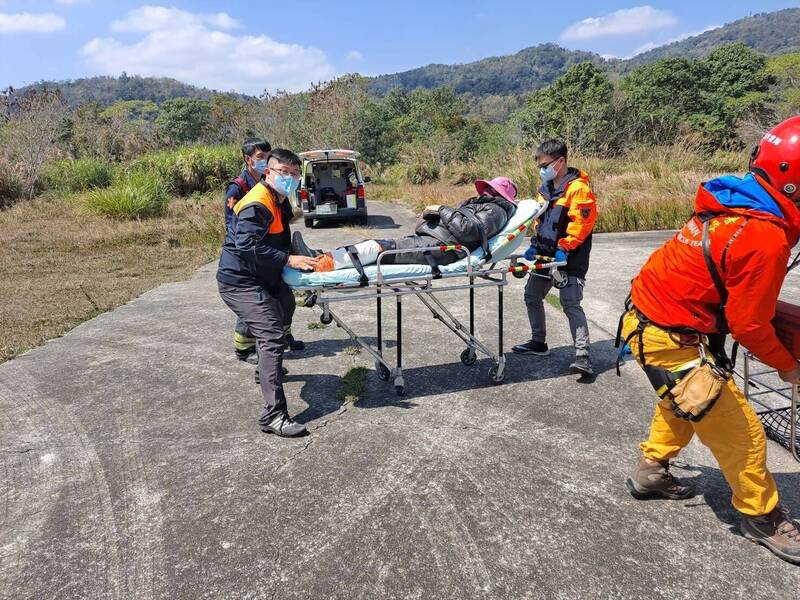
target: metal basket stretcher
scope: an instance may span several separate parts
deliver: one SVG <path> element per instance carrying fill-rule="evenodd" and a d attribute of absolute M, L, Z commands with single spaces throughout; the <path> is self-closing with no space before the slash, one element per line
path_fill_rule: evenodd
<path fill-rule="evenodd" d="M 756 412 L 764 427 L 766 435 L 790 451 L 795 460 L 800 461 L 800 440 L 797 435 L 800 428 L 798 421 L 798 403 L 800 399 L 798 392 L 798 385 L 787 384 L 777 379 L 775 369 L 769 368 L 745 350 L 742 377 L 744 381 L 743 389 L 746 399 L 757 406 Z"/>

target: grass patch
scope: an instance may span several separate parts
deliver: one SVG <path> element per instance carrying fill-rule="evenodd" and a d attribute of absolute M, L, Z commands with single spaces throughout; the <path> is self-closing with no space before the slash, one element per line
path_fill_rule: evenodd
<path fill-rule="evenodd" d="M 129 169 L 130 173 L 144 174 L 158 179 L 166 190 L 172 194 L 182 195 L 223 189 L 224 183 L 239 175 L 243 165 L 241 152 L 234 146 L 192 146 L 172 150 L 147 153 L 134 160 Z"/>
<path fill-rule="evenodd" d="M 314 321 L 307 324 L 307 328 L 311 330 L 315 330 L 324 329 L 328 327 L 328 325 L 326 325 L 318 321 Z"/>
<path fill-rule="evenodd" d="M 121 219 L 135 219 L 159 216 L 163 214 L 169 201 L 169 197 L 165 188 L 159 180 L 146 174 L 141 173 L 128 176 L 108 188 L 91 190 L 84 195 L 81 200 L 81 205 L 87 213 Z"/>
<path fill-rule="evenodd" d="M 544 299 L 549 305 L 558 310 L 563 310 L 559 297 L 552 293 L 548 293 Z"/>
<path fill-rule="evenodd" d="M 366 376 L 368 371 L 366 367 L 358 366 L 350 369 L 342 378 L 342 385 L 337 393 L 337 397 L 340 401 L 348 403 L 357 403 L 366 391 Z"/>
<path fill-rule="evenodd" d="M 0 363 L 65 332 L 102 312 L 112 309 L 165 282 L 188 278 L 202 265 L 218 256 L 223 228 L 220 195 L 215 193 L 189 200 L 176 200 L 168 204 L 162 216 L 143 220 L 116 220 L 83 213 L 78 205 L 53 198 L 42 198 L 14 205 L 0 214 L 0 283 Z M 208 235 L 197 235 L 197 223 L 207 223 Z"/>
<path fill-rule="evenodd" d="M 92 189 L 108 187 L 114 178 L 115 172 L 114 167 L 110 164 L 102 161 L 91 159 L 80 159 L 78 160 L 60 160 L 50 163 L 43 173 L 43 185 L 46 189 L 64 193 L 70 193 L 81 192 Z"/>

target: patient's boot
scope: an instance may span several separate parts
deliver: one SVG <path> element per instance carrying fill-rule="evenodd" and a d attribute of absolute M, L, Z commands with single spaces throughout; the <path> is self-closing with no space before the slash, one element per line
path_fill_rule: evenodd
<path fill-rule="evenodd" d="M 301 232 L 298 231 L 293 233 L 291 248 L 292 254 L 305 256 L 314 258 L 324 254 L 321 250 L 312 249 L 307 246 L 303 239 Z"/>
<path fill-rule="evenodd" d="M 696 494 L 692 486 L 684 485 L 670 473 L 668 460 L 651 463 L 641 457 L 632 476 L 625 482 L 631 493 L 636 499 L 662 498 L 675 500 L 691 498 Z"/>

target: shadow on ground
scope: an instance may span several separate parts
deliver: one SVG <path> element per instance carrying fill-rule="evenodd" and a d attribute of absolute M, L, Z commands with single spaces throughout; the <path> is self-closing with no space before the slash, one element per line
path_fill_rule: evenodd
<path fill-rule="evenodd" d="M 479 360 L 473 365 L 468 367 L 458 362 L 403 369 L 406 394 L 402 397 L 397 397 L 391 381 L 381 383 L 373 370 L 368 375 L 368 381 L 374 384 L 357 404 L 358 408 L 364 409 L 391 406 L 397 408 L 412 408 L 417 405 L 409 400 L 440 395 L 563 377 L 568 374 L 568 367 L 574 358 L 573 346 L 562 346 L 551 349 L 551 354 L 546 357 L 506 354 L 506 375 L 503 383 L 495 384 L 487 373 L 493 362 L 487 359 Z M 340 410 L 344 403 L 336 397 L 342 384 L 339 375 L 324 374 L 294 375 L 290 373 L 286 381 L 304 381 L 300 396 L 309 407 L 294 417 L 300 422 L 306 422 L 323 417 Z M 616 355 L 612 339 L 592 343 L 592 355 L 597 376 L 614 368 Z M 307 344 L 307 352 L 314 351 L 326 356 L 333 356 L 354 344 L 348 340 L 325 340 Z M 587 379 L 574 376 L 580 383 L 588 383 Z"/>

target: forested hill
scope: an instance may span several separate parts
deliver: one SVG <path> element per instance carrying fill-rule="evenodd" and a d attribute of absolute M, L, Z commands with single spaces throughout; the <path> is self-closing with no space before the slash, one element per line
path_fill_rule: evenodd
<path fill-rule="evenodd" d="M 626 71 L 633 67 L 653 62 L 665 56 L 702 57 L 719 46 L 733 42 L 742 42 L 756 51 L 772 55 L 800 50 L 800 7 L 768 13 L 763 13 L 744 18 L 699 35 L 645 52 L 627 60 L 605 60 L 596 54 L 565 49 L 555 44 L 545 44 L 527 48 L 513 55 L 489 58 L 471 63 L 455 65 L 434 64 L 399 73 L 377 76 L 370 81 L 370 90 L 381 95 L 397 85 L 410 91 L 418 87 L 429 88 L 446 85 L 458 93 L 470 93 L 475 96 L 520 94 L 536 90 L 550 84 L 576 62 L 590 61 L 609 71 Z"/>
<path fill-rule="evenodd" d="M 48 81 L 38 82 L 20 90 L 22 93 L 28 89 L 59 88 L 66 102 L 71 105 L 77 105 L 87 102 L 96 102 L 103 106 L 109 106 L 118 101 L 134 100 L 151 101 L 157 104 L 173 98 L 190 98 L 208 100 L 220 92 L 197 87 L 169 78 L 130 76 L 124 73 L 119 77 L 102 76 L 54 82 Z M 234 97 L 242 99 L 248 98 L 240 94 L 226 93 Z"/>
<path fill-rule="evenodd" d="M 800 51 L 800 8 L 792 8 L 769 13 L 761 13 L 735 21 L 724 26 L 681 41 L 659 47 L 640 54 L 625 62 L 627 66 L 633 67 L 652 62 L 667 56 L 678 56 L 697 58 L 704 56 L 714 49 L 722 45 L 734 42 L 742 42 L 756 51 L 771 55 Z"/>
<path fill-rule="evenodd" d="M 434 64 L 399 73 L 379 76 L 371 80 L 369 88 L 373 93 L 383 94 L 393 87 L 399 86 L 410 90 L 419 87 L 430 88 L 442 86 L 450 87 L 457 93 L 470 93 L 474 95 L 505 95 L 523 93 L 546 86 L 573 65 L 581 62 L 590 61 L 599 64 L 605 62 L 599 55 L 588 52 L 567 50 L 553 43 L 548 43 L 524 49 L 513 55 L 488 58 L 467 64 L 453 65 Z"/>

